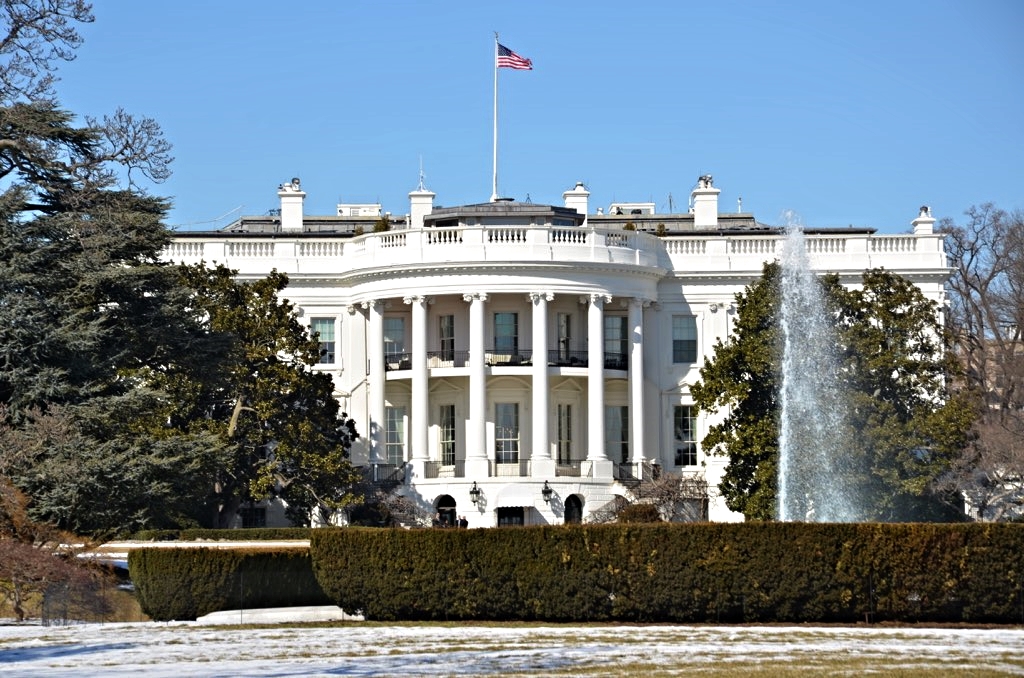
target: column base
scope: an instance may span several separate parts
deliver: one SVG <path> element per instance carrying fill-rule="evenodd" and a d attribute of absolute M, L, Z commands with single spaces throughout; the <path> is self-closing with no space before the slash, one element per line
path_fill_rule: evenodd
<path fill-rule="evenodd" d="M 465 477 L 467 481 L 482 480 L 489 477 L 490 464 L 488 459 L 484 458 L 468 458 L 465 462 Z"/>
<path fill-rule="evenodd" d="M 614 478 L 614 464 L 610 460 L 604 459 L 591 461 L 593 478 L 608 479 Z"/>
<path fill-rule="evenodd" d="M 531 478 L 537 478 L 554 480 L 556 473 L 556 465 L 554 460 L 549 458 L 531 459 Z"/>

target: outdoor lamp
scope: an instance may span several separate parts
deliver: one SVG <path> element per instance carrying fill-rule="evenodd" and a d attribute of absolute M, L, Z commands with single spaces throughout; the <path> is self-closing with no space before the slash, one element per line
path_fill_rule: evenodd
<path fill-rule="evenodd" d="M 474 481 L 472 487 L 469 492 L 470 498 L 473 504 L 477 504 L 479 502 L 482 491 L 478 487 L 476 482 Z"/>
<path fill-rule="evenodd" d="M 541 491 L 543 499 L 546 503 L 550 502 L 553 494 L 553 490 L 549 487 L 548 483 L 545 479 L 544 485 Z"/>

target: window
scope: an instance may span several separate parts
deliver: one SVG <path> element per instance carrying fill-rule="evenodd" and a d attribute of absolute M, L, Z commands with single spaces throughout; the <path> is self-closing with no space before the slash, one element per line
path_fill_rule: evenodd
<path fill-rule="evenodd" d="M 495 353 L 509 356 L 518 354 L 518 314 L 513 312 L 501 312 L 494 314 L 494 327 Z"/>
<path fill-rule="evenodd" d="M 628 352 L 628 341 L 626 317 L 609 315 L 604 317 L 604 359 L 605 367 L 611 369 L 625 369 Z"/>
<path fill-rule="evenodd" d="M 569 464 L 572 460 L 572 406 L 569 404 L 557 404 L 557 464 Z"/>
<path fill-rule="evenodd" d="M 568 313 L 558 313 L 556 318 L 557 330 L 557 359 L 559 363 L 568 363 L 571 357 L 572 343 L 572 316 Z"/>
<path fill-rule="evenodd" d="M 628 406 L 605 406 L 605 441 L 607 458 L 618 463 L 629 463 L 629 441 Z"/>
<path fill-rule="evenodd" d="M 695 415 L 693 406 L 674 406 L 674 437 L 675 451 L 674 462 L 676 466 L 697 466 L 697 446 L 695 436 Z"/>
<path fill-rule="evenodd" d="M 500 463 L 517 463 L 519 459 L 519 403 L 496 403 L 495 408 L 495 462 Z"/>
<path fill-rule="evenodd" d="M 385 411 L 385 460 L 387 464 L 400 465 L 404 462 L 405 438 L 405 427 L 406 407 L 387 407 Z"/>
<path fill-rule="evenodd" d="M 455 408 L 454 404 L 446 404 L 440 406 L 440 436 L 439 443 L 441 464 L 445 466 L 450 466 L 455 464 Z"/>
<path fill-rule="evenodd" d="M 439 317 L 439 327 L 440 359 L 444 361 L 454 361 L 455 329 L 454 315 L 443 315 Z"/>
<path fill-rule="evenodd" d="M 697 337 L 696 318 L 692 316 L 672 316 L 672 339 L 673 363 L 695 363 L 697 359 Z"/>
<path fill-rule="evenodd" d="M 311 323 L 311 333 L 318 336 L 320 351 L 319 364 L 334 364 L 336 361 L 335 338 L 335 317 L 326 317 L 324 318 L 312 318 Z"/>
<path fill-rule="evenodd" d="M 383 320 L 383 327 L 385 356 L 397 359 L 405 353 L 405 325 L 404 318 L 400 317 L 385 317 Z"/>

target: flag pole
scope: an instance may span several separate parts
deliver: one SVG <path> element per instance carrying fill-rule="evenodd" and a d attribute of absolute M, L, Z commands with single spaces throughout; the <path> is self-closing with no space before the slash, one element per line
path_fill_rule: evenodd
<path fill-rule="evenodd" d="M 491 202 L 496 202 L 498 199 L 498 167 L 497 163 L 498 143 L 498 37 L 498 33 L 495 31 L 494 62 L 494 91 L 493 95 L 494 99 L 493 114 L 493 181 Z"/>

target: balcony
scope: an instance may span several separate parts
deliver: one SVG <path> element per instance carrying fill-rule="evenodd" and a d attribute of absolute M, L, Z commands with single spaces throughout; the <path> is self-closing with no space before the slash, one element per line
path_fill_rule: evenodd
<path fill-rule="evenodd" d="M 532 226 L 476 226 L 414 229 L 367 234 L 353 238 L 291 236 L 280 233 L 265 235 L 180 231 L 162 255 L 165 260 L 189 264 L 216 261 L 238 270 L 240 275 L 265 275 L 272 267 L 289 274 L 326 275 L 341 278 L 384 267 L 392 271 L 406 264 L 418 269 L 427 264 L 456 265 L 475 262 L 521 262 L 521 266 L 550 263 L 599 262 L 681 272 L 759 272 L 763 263 L 777 258 L 781 247 L 782 235 L 695 234 L 660 238 L 648 233 L 599 228 L 560 228 L 540 225 Z M 899 270 L 907 267 L 945 269 L 947 264 L 942 235 L 889 235 L 856 233 L 808 235 L 805 246 L 815 269 L 842 272 L 877 267 Z"/>
<path fill-rule="evenodd" d="M 448 464 L 437 461 L 430 461 L 426 462 L 424 472 L 424 477 L 428 479 L 459 478 L 466 478 L 464 459 Z"/>

